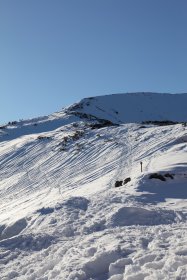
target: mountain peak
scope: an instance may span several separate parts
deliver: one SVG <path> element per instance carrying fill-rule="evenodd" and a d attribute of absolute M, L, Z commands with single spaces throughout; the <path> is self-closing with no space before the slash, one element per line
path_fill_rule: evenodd
<path fill-rule="evenodd" d="M 186 108 L 187 100 L 187 93 L 179 94 L 160 93 L 144 92 L 134 92 L 136 93 L 116 94 L 108 95 L 86 98 L 82 99 L 80 102 L 73 105 L 68 108 L 71 112 L 75 111 L 77 112 L 90 114 L 96 116 L 97 118 L 101 118 L 109 120 L 113 122 L 122 123 L 139 123 L 143 121 L 161 121 L 165 120 L 178 121 L 187 121 L 187 112 Z"/>

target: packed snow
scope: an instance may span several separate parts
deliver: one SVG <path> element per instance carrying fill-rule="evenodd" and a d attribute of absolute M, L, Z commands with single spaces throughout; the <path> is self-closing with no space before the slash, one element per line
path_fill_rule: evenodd
<path fill-rule="evenodd" d="M 2 280 L 18 279 L 23 280 L 150 280 L 156 279 L 183 280 L 187 279 L 187 112 L 187 94 L 177 95 L 145 93 L 134 93 L 88 98 L 61 111 L 49 116 L 6 124 L 0 126 L 0 273 Z M 169 126 L 166 121 L 173 122 Z"/>

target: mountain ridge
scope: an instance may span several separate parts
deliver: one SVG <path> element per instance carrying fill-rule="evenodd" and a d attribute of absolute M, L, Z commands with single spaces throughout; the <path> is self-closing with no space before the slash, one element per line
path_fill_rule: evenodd
<path fill-rule="evenodd" d="M 101 118 L 106 118 L 111 121 L 121 123 L 125 123 L 132 122 L 136 123 L 144 121 L 162 121 L 166 120 L 177 121 L 187 121 L 187 112 L 186 108 L 187 100 L 187 93 L 180 94 L 158 93 L 140 92 L 138 93 L 134 93 L 118 94 L 108 95 L 86 98 L 83 99 L 79 102 L 69 107 L 70 112 L 74 110 L 80 112 L 91 113 L 91 114 Z M 110 115 L 105 113 L 110 112 Z"/>
<path fill-rule="evenodd" d="M 174 94 L 168 93 L 139 92 L 138 92 L 134 92 L 130 93 L 121 93 L 104 95 L 92 97 L 84 98 L 79 101 L 72 104 L 64 108 L 60 111 L 44 116 L 32 118 L 26 120 L 16 121 L 16 123 L 25 124 L 41 122 L 51 121 L 55 119 L 59 119 L 64 116 L 64 113 L 72 113 L 73 111 L 82 112 L 84 106 L 85 113 L 91 114 L 91 109 L 94 117 L 94 114 L 99 117 L 101 115 L 101 111 L 109 110 L 112 115 L 107 117 L 111 120 L 116 120 L 121 123 L 134 122 L 151 121 L 162 120 L 187 121 L 187 116 L 186 109 L 185 105 L 187 101 L 187 93 L 178 93 Z M 157 107 L 158 113 L 154 115 L 146 112 L 147 115 L 143 116 L 143 112 L 141 112 L 143 104 L 142 99 L 137 108 L 133 108 L 134 102 L 137 107 L 137 103 L 139 102 L 138 98 L 144 98 L 148 103 L 145 105 L 152 106 L 151 109 Z M 131 106 L 129 111 L 129 107 L 127 113 L 130 111 L 135 110 L 134 114 L 136 115 L 135 117 L 129 116 L 124 116 L 123 109 L 125 110 L 127 108 L 121 108 L 123 103 Z M 179 116 L 172 118 L 171 116 L 175 105 L 177 107 Z M 95 104 L 100 103 L 101 108 L 88 108 L 88 106 L 95 102 Z M 161 115 L 159 111 L 159 105 L 166 101 L 168 101 L 164 105 L 165 107 L 161 106 Z M 119 113 L 117 110 L 119 110 L 119 105 L 122 112 L 121 115 L 121 119 L 117 118 Z M 166 108 L 167 107 L 166 105 L 172 105 L 172 107 L 169 111 Z M 9 124 L 1 124 L 1 128 Z M 162 102 L 160 102 L 159 98 L 164 98 Z M 157 104 L 150 104 L 156 101 L 157 99 Z M 172 100 L 172 104 L 168 104 L 170 100 Z M 131 104 L 129 104 L 129 97 L 131 100 Z M 139 111 L 139 115 L 137 116 L 137 109 Z M 165 114 L 162 113 L 166 109 L 166 110 Z M 153 97 L 156 100 L 152 100 Z M 113 100 L 117 100 L 114 103 Z M 105 108 L 106 105 L 109 108 Z M 105 113 L 105 119 L 107 116 Z M 149 103 L 147 98 L 149 98 Z M 138 120 L 138 116 L 140 117 Z M 109 104 L 102 104 L 107 103 Z M 168 112 L 170 113 L 167 115 Z M 133 99 L 136 98 L 136 100 Z"/>

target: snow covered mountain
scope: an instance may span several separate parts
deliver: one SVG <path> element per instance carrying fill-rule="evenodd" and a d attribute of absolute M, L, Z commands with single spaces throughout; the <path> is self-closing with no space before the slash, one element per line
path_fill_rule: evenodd
<path fill-rule="evenodd" d="M 167 94 L 145 93 L 131 93 L 127 94 L 119 94 L 89 98 L 84 99 L 76 105 L 70 106 L 71 110 L 75 110 L 79 112 L 87 113 L 98 117 L 99 118 L 106 118 L 111 121 L 117 123 L 130 123 L 146 121 L 150 120 L 151 121 L 157 120 L 160 121 L 166 120 L 177 121 L 181 122 L 187 120 L 187 94 Z"/>
<path fill-rule="evenodd" d="M 187 279 L 187 111 L 187 94 L 132 93 L 87 98 L 61 111 L 48 116 L 19 122 L 13 122 L 0 126 L 0 275 L 2 280 L 16 279 L 23 280 L 118 280 Z"/>

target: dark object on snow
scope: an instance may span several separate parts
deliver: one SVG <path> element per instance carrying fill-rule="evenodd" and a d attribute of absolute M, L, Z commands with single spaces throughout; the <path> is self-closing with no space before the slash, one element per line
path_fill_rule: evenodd
<path fill-rule="evenodd" d="M 168 177 L 172 179 L 174 179 L 174 178 L 173 174 L 167 173 L 163 175 L 165 176 L 164 177 L 168 178 L 166 177 Z"/>
<path fill-rule="evenodd" d="M 73 123 L 72 126 L 76 128 L 79 126 L 78 123 Z"/>
<path fill-rule="evenodd" d="M 17 123 L 17 121 L 11 121 L 13 122 L 8 122 L 8 125 L 16 125 Z"/>
<path fill-rule="evenodd" d="M 141 162 L 140 161 L 141 169 L 141 173 L 143 170 L 142 165 L 144 164 Z"/>
<path fill-rule="evenodd" d="M 123 182 L 124 181 L 116 181 L 115 184 L 115 188 L 122 186 Z"/>
<path fill-rule="evenodd" d="M 44 136 L 40 135 L 36 138 L 39 140 L 50 140 L 51 138 L 47 136 Z"/>
<path fill-rule="evenodd" d="M 1 126 L 0 125 L 0 129 L 2 129 L 2 130 L 7 128 L 7 126 L 5 125 Z"/>
<path fill-rule="evenodd" d="M 128 177 L 124 180 L 124 185 L 131 181 L 131 179 L 132 178 Z"/>
<path fill-rule="evenodd" d="M 82 131 L 75 131 L 75 132 L 71 137 L 73 141 L 74 139 L 74 141 L 79 139 L 80 137 L 84 135 L 84 132 Z"/>
<path fill-rule="evenodd" d="M 48 207 L 47 208 L 43 207 L 43 208 L 37 210 L 36 212 L 42 214 L 40 215 L 45 215 L 50 214 L 54 212 L 54 208 Z"/>
<path fill-rule="evenodd" d="M 100 123 L 95 123 L 90 125 L 91 129 L 98 129 L 111 126 L 117 126 L 117 124 L 115 124 L 108 120 L 100 120 Z"/>
<path fill-rule="evenodd" d="M 146 128 L 146 126 L 142 125 L 144 126 L 140 126 L 139 129 Z"/>
<path fill-rule="evenodd" d="M 154 173 L 150 175 L 149 178 L 150 179 L 158 179 L 162 181 L 166 181 L 166 179 L 163 175 L 156 173 Z"/>
<path fill-rule="evenodd" d="M 151 124 L 161 126 L 174 125 L 180 123 L 178 122 L 168 120 L 158 121 L 154 120 L 156 121 L 143 121 L 142 124 Z"/>

